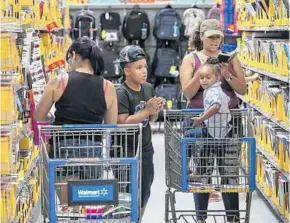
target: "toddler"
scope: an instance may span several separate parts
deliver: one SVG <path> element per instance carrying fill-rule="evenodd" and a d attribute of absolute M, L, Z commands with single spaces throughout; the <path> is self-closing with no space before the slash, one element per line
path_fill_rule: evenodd
<path fill-rule="evenodd" d="M 201 126 L 203 122 L 206 125 L 207 137 L 218 138 L 225 138 L 231 130 L 230 122 L 231 118 L 229 107 L 230 98 L 223 92 L 220 79 L 221 77 L 221 71 L 218 59 L 209 57 L 204 65 L 200 69 L 198 73 L 200 77 L 200 84 L 204 90 L 203 96 L 204 112 L 200 117 L 194 118 L 194 123 L 196 127 Z"/>

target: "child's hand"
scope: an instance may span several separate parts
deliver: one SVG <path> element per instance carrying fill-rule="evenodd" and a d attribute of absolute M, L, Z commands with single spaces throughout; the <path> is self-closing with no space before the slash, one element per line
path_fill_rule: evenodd
<path fill-rule="evenodd" d="M 201 127 L 202 121 L 203 120 L 199 117 L 195 117 L 191 119 L 193 120 L 195 126 L 197 127 Z"/>
<path fill-rule="evenodd" d="M 149 115 L 151 115 L 155 114 L 158 109 L 159 105 L 158 100 L 155 96 L 154 98 L 152 98 L 147 101 L 145 109 L 148 111 Z"/>
<path fill-rule="evenodd" d="M 164 107 L 166 103 L 166 100 L 165 99 L 161 97 L 157 97 L 158 102 L 158 106 L 156 110 L 156 114 L 157 113 L 163 110 Z"/>
<path fill-rule="evenodd" d="M 258 80 L 260 77 L 261 76 L 257 73 L 256 73 L 252 76 L 253 78 L 253 80 Z"/>

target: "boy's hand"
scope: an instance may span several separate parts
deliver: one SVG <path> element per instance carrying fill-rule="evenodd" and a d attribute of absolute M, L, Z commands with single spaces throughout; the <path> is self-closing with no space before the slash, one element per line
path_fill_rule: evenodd
<path fill-rule="evenodd" d="M 195 117 L 191 119 L 193 120 L 195 126 L 197 127 L 201 127 L 202 122 L 203 122 L 201 118 L 199 117 Z"/>
<path fill-rule="evenodd" d="M 151 115 L 155 114 L 158 109 L 159 105 L 159 101 L 158 98 L 154 97 L 152 98 L 147 101 L 145 109 L 146 109 L 149 115 Z"/>
<path fill-rule="evenodd" d="M 161 112 L 159 111 L 163 110 L 164 107 L 166 103 L 166 100 L 164 98 L 160 97 L 156 98 L 158 99 L 158 107 L 156 111 L 156 113 Z"/>

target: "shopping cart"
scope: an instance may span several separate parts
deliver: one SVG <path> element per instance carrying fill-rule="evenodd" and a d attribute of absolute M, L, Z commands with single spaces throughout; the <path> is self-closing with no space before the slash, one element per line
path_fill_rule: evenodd
<path fill-rule="evenodd" d="M 200 127 L 194 126 L 193 121 L 196 118 L 204 111 L 200 109 L 184 109 L 186 110 L 165 111 L 165 118 L 164 123 L 165 127 L 166 175 L 166 181 L 167 189 L 165 197 L 165 222 L 199 222 L 198 220 L 217 223 L 230 221 L 243 222 L 249 223 L 252 192 L 255 190 L 255 175 L 256 169 L 255 138 L 248 137 L 247 110 L 231 110 L 229 114 L 221 114 L 205 126 L 204 122 Z M 176 203 L 176 192 L 187 193 L 192 193 L 200 199 L 208 200 L 208 193 L 215 192 L 220 192 L 227 196 L 240 196 L 236 193 L 246 193 L 246 202 L 243 202 L 244 208 L 240 207 L 232 210 L 207 210 L 207 202 L 205 205 L 199 200 L 199 206 L 198 210 L 177 210 Z M 225 117 L 229 122 L 225 124 L 220 120 Z"/>
<path fill-rule="evenodd" d="M 141 171 L 140 173 L 141 157 L 141 144 L 142 128 L 138 125 L 65 125 L 61 126 L 40 126 L 42 161 L 43 166 L 42 179 L 42 214 L 50 223 L 61 222 L 114 222 L 118 223 L 133 222 L 139 222 L 140 210 L 140 187 Z M 50 137 L 50 143 L 46 143 L 46 137 Z"/>

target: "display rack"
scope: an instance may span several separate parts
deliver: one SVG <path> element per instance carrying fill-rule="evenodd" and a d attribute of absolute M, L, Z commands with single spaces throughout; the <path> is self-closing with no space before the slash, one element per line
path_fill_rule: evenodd
<path fill-rule="evenodd" d="M 1 136 L 0 181 L 1 185 L 0 190 L 0 223 L 23 223 L 36 222 L 36 218 L 39 213 L 40 202 L 41 178 L 41 171 L 39 150 L 38 143 L 38 123 L 33 120 L 33 112 L 37 102 L 40 98 L 47 82 L 50 78 L 57 74 L 56 71 L 64 68 L 64 54 L 70 41 L 66 31 L 69 26 L 69 11 L 65 6 L 65 2 L 61 0 L 55 0 L 51 1 L 17 1 L 17 3 L 9 1 L 1 1 L 0 34 L 1 47 L 0 70 L 0 128 Z"/>
<path fill-rule="evenodd" d="M 238 13 L 238 25 L 239 31 L 242 31 L 242 38 L 238 39 L 238 46 L 240 50 L 239 58 L 247 75 L 251 75 L 257 72 L 260 76 L 260 80 L 256 80 L 249 84 L 247 95 L 238 97 L 249 107 L 250 121 L 257 144 L 257 187 L 261 194 L 272 208 L 281 222 L 289 222 L 290 216 L 289 190 L 290 188 L 290 152 L 289 145 L 290 141 L 289 137 L 290 125 L 289 78 L 290 67 L 289 22 L 289 2 L 281 0 L 276 0 L 252 2 L 247 2 L 243 0 L 238 0 L 236 6 Z"/>
<path fill-rule="evenodd" d="M 85 7 L 91 9 L 99 9 L 108 8 L 108 4 L 88 4 L 84 5 L 80 4 L 70 4 L 68 5 L 70 9 L 81 9 Z M 151 4 L 145 3 L 138 3 L 138 5 L 142 8 L 150 9 L 150 8 L 154 9 L 157 8 L 157 9 L 169 3 L 161 2 L 163 3 L 155 3 Z M 117 9 L 130 9 L 137 3 L 117 3 L 119 4 L 114 3 L 116 4 L 111 4 L 112 8 Z M 203 0 L 194 5 L 198 6 L 196 7 L 204 8 L 208 9 L 212 7 L 211 1 L 207 1 Z M 174 3 L 170 4 L 176 9 L 182 9 L 190 7 L 193 4 L 191 3 L 184 4 L 180 3 Z"/>

